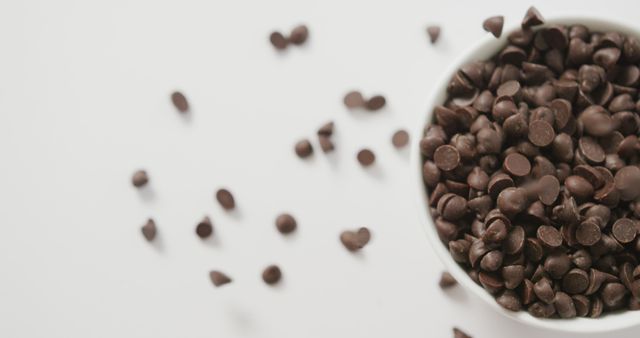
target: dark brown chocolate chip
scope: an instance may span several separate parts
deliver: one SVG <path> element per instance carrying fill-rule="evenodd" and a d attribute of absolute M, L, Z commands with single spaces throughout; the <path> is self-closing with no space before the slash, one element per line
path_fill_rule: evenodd
<path fill-rule="evenodd" d="M 536 294 L 537 298 L 546 303 L 549 304 L 553 303 L 555 295 L 555 293 L 553 289 L 550 281 L 546 278 L 542 278 L 534 284 L 533 289 L 534 293 Z"/>
<path fill-rule="evenodd" d="M 587 289 L 589 282 L 588 273 L 585 271 L 580 269 L 574 268 L 567 273 L 563 278 L 562 283 L 562 289 L 566 292 L 570 294 L 579 294 L 583 292 Z"/>
<path fill-rule="evenodd" d="M 591 309 L 591 304 L 590 299 L 583 295 L 572 295 L 571 297 L 574 303 L 576 309 L 576 313 L 578 317 L 587 317 Z"/>
<path fill-rule="evenodd" d="M 561 318 L 573 318 L 577 316 L 577 312 L 573 300 L 570 296 L 563 292 L 557 292 L 555 296 L 554 303 L 557 312 Z"/>
<path fill-rule="evenodd" d="M 320 147 L 324 153 L 328 153 L 334 150 L 335 148 L 334 144 L 329 136 L 323 135 L 319 135 L 318 137 L 318 141 L 320 145 Z"/>
<path fill-rule="evenodd" d="M 350 251 L 356 251 L 362 249 L 369 241 L 371 236 L 369 230 L 363 227 L 355 231 L 343 231 L 340 236 L 340 239 L 343 245 Z"/>
<path fill-rule="evenodd" d="M 324 124 L 318 129 L 317 134 L 320 136 L 325 136 L 329 137 L 333 135 L 335 125 L 333 121 L 329 121 Z"/>
<path fill-rule="evenodd" d="M 514 255 L 520 253 L 524 248 L 525 243 L 526 235 L 524 228 L 519 226 L 512 227 L 503 243 L 503 248 L 505 253 L 509 255 Z"/>
<path fill-rule="evenodd" d="M 524 279 L 524 266 L 520 265 L 509 265 L 511 266 L 506 266 L 502 268 L 502 277 L 505 283 L 505 287 L 508 289 L 514 289 L 518 287 L 522 283 Z"/>
<path fill-rule="evenodd" d="M 617 283 L 607 283 L 602 289 L 600 293 L 602 298 L 602 300 L 605 306 L 614 309 L 619 308 L 623 304 L 624 298 L 627 293 L 626 289 L 623 284 Z"/>
<path fill-rule="evenodd" d="M 290 214 L 284 213 L 277 216 L 275 223 L 277 229 L 280 233 L 284 234 L 288 234 L 292 232 L 296 229 L 297 225 L 297 223 L 293 216 L 290 215 Z"/>
<path fill-rule="evenodd" d="M 439 283 L 440 288 L 445 289 L 447 289 L 456 285 L 457 285 L 457 281 L 455 279 L 450 273 L 445 271 L 446 272 L 442 272 Z"/>
<path fill-rule="evenodd" d="M 435 150 L 434 157 L 434 161 L 437 167 L 442 170 L 447 171 L 453 170 L 459 165 L 460 161 L 460 155 L 457 149 L 450 145 L 442 145 Z"/>
<path fill-rule="evenodd" d="M 635 221 L 629 218 L 620 218 L 613 224 L 612 228 L 611 233 L 615 239 L 624 244 L 632 242 L 636 237 L 638 230 L 637 225 Z"/>
<path fill-rule="evenodd" d="M 504 17 L 502 16 L 494 16 L 487 18 L 483 23 L 483 29 L 486 31 L 491 33 L 494 37 L 498 38 L 501 36 L 504 22 Z"/>
<path fill-rule="evenodd" d="M 524 29 L 543 24 L 544 23 L 544 19 L 543 18 L 539 12 L 535 7 L 531 6 L 527 11 L 523 20 L 521 24 L 522 28 Z"/>
<path fill-rule="evenodd" d="M 232 279 L 225 274 L 219 271 L 213 270 L 214 271 L 210 271 L 209 275 L 211 280 L 214 285 L 214 286 L 219 287 L 228 283 L 232 282 Z"/>
<path fill-rule="evenodd" d="M 599 163 L 605 161 L 605 152 L 597 141 L 593 138 L 586 136 L 584 136 L 579 139 L 579 148 L 582 153 L 586 159 L 593 163 Z"/>
<path fill-rule="evenodd" d="M 374 111 L 378 110 L 385 106 L 386 102 L 386 100 L 383 96 L 379 95 L 375 95 L 367 100 L 365 103 L 365 107 L 369 110 Z"/>
<path fill-rule="evenodd" d="M 527 208 L 528 204 L 528 200 L 526 191 L 522 188 L 516 188 L 510 187 L 502 190 L 498 196 L 497 201 L 497 205 L 501 212 L 510 217 L 513 217 Z"/>
<path fill-rule="evenodd" d="M 282 275 L 281 271 L 279 267 L 275 265 L 269 265 L 263 270 L 262 277 L 263 280 L 266 284 L 271 285 L 278 283 L 280 280 Z"/>
<path fill-rule="evenodd" d="M 172 93 L 171 98 L 173 104 L 179 112 L 184 113 L 188 112 L 189 110 L 189 104 L 185 96 L 180 92 L 177 91 Z"/>
<path fill-rule="evenodd" d="M 309 140 L 305 139 L 298 141 L 295 145 L 294 149 L 297 156 L 301 158 L 306 158 L 310 156 L 313 152 L 313 148 Z"/>
<path fill-rule="evenodd" d="M 211 221 L 209 217 L 204 217 L 202 221 L 200 221 L 196 227 L 196 234 L 201 238 L 206 238 L 212 235 L 213 233 L 213 226 Z"/>
<path fill-rule="evenodd" d="M 350 109 L 364 107 L 365 103 L 365 101 L 362 95 L 359 91 L 349 91 L 344 97 L 343 101 L 346 107 Z"/>
<path fill-rule="evenodd" d="M 358 162 L 364 167 L 367 167 L 372 165 L 375 161 L 375 155 L 371 150 L 367 149 L 363 149 L 358 152 L 357 157 Z M 436 164 L 437 166 L 437 161 Z"/>
<path fill-rule="evenodd" d="M 531 165 L 528 159 L 524 156 L 518 153 L 512 153 L 507 156 L 504 161 L 503 166 L 504 170 L 510 174 L 516 176 L 521 177 L 525 176 L 529 174 L 531 169 Z"/>
<path fill-rule="evenodd" d="M 601 232 L 600 228 L 597 223 L 589 220 L 585 220 L 577 227 L 575 235 L 578 242 L 582 245 L 587 246 L 591 246 L 595 244 L 600 240 L 601 236 Z"/>
<path fill-rule="evenodd" d="M 309 32 L 307 26 L 303 25 L 300 25 L 296 27 L 291 31 L 288 41 L 295 45 L 300 45 L 304 43 L 308 38 Z"/>
<path fill-rule="evenodd" d="M 156 236 L 157 232 L 157 228 L 155 223 L 153 219 L 149 218 L 147 221 L 141 228 L 141 231 L 143 235 L 147 241 L 153 241 Z"/>
<path fill-rule="evenodd" d="M 592 196 L 594 192 L 594 188 L 592 184 L 581 176 L 573 175 L 566 178 L 564 184 L 566 190 L 577 200 L 585 200 Z"/>
<path fill-rule="evenodd" d="M 409 142 L 409 134 L 406 130 L 402 130 L 402 129 L 395 132 L 392 137 L 392 144 L 397 148 L 402 148 L 406 146 Z"/>
<path fill-rule="evenodd" d="M 626 201 L 634 199 L 640 195 L 640 169 L 636 166 L 625 166 L 616 172 L 615 177 L 615 187 L 620 193 L 620 198 Z"/>
<path fill-rule="evenodd" d="M 555 137 L 555 133 L 552 126 L 547 122 L 543 120 L 536 120 L 529 125 L 529 129 L 528 138 L 534 145 L 542 147 L 546 146 L 552 143 Z"/>
<path fill-rule="evenodd" d="M 233 196 L 229 190 L 225 189 L 219 189 L 216 193 L 216 198 L 219 204 L 226 210 L 231 210 L 235 208 L 235 201 Z"/>
<path fill-rule="evenodd" d="M 438 26 L 433 25 L 427 27 L 427 33 L 429 37 L 431 43 L 433 44 L 437 41 L 439 37 L 441 32 L 441 28 Z"/>
<path fill-rule="evenodd" d="M 543 225 L 538 228 L 536 234 L 538 239 L 544 244 L 549 247 L 553 248 L 558 247 L 562 244 L 562 237 L 560 233 L 556 228 L 552 226 Z"/>
<path fill-rule="evenodd" d="M 133 174 L 132 179 L 132 183 L 134 187 L 139 188 L 144 186 L 149 182 L 149 178 L 147 172 L 143 170 L 138 170 Z"/>
<path fill-rule="evenodd" d="M 452 193 L 448 193 L 441 197 L 437 205 L 437 210 L 442 217 L 446 220 L 451 221 L 455 221 L 465 216 L 467 209 L 467 201 L 462 197 L 458 195 Z"/>
<path fill-rule="evenodd" d="M 551 277 L 555 279 L 559 279 L 563 277 L 567 273 L 571 267 L 571 259 L 565 253 L 559 252 L 553 252 L 546 257 L 544 264 L 544 269 Z"/>
<path fill-rule="evenodd" d="M 497 303 L 507 310 L 512 311 L 520 311 L 522 307 L 521 301 L 517 294 L 512 290 L 504 290 L 496 299 Z"/>
<path fill-rule="evenodd" d="M 271 33 L 269 38 L 270 42 L 276 50 L 283 50 L 287 47 L 289 42 L 285 36 L 281 33 L 276 31 Z"/>
<path fill-rule="evenodd" d="M 559 194 L 560 190 L 560 185 L 558 180 L 555 176 L 551 175 L 545 175 L 539 179 L 538 197 L 541 202 L 546 205 L 553 205 L 557 198 Z"/>
<path fill-rule="evenodd" d="M 455 327 L 453 328 L 454 338 L 472 338 L 472 337 L 461 330 L 461 329 Z"/>

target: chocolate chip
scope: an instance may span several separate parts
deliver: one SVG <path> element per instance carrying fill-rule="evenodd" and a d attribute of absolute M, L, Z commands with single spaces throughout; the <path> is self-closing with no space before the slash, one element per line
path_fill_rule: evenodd
<path fill-rule="evenodd" d="M 365 103 L 365 101 L 362 95 L 359 91 L 349 91 L 344 97 L 343 101 L 346 107 L 350 109 L 364 107 Z"/>
<path fill-rule="evenodd" d="M 212 235 L 213 231 L 213 226 L 211 221 L 209 217 L 204 217 L 202 221 L 200 221 L 196 227 L 196 234 L 201 238 L 206 238 Z"/>
<path fill-rule="evenodd" d="M 534 145 L 542 147 L 546 146 L 552 143 L 555 137 L 555 133 L 552 126 L 547 122 L 543 120 L 536 120 L 529 125 L 529 129 L 528 138 Z"/>
<path fill-rule="evenodd" d="M 604 151 L 598 142 L 594 139 L 588 136 L 584 136 L 579 139 L 579 148 L 582 153 L 585 157 L 588 160 L 592 163 L 599 163 L 605 161 L 605 155 Z"/>
<path fill-rule="evenodd" d="M 581 244 L 585 246 L 591 246 L 595 244 L 600 240 L 601 236 L 601 232 L 600 228 L 597 223 L 589 220 L 585 220 L 577 227 L 575 236 L 577 241 Z"/>
<path fill-rule="evenodd" d="M 296 229 L 297 225 L 297 223 L 293 216 L 289 215 L 291 214 L 283 213 L 285 214 L 280 214 L 276 219 L 275 224 L 278 231 L 283 234 L 288 234 L 292 232 Z"/>
<path fill-rule="evenodd" d="M 594 192 L 594 188 L 592 184 L 581 176 L 573 175 L 565 179 L 564 185 L 568 192 L 577 200 L 585 200 L 592 196 Z"/>
<path fill-rule="evenodd" d="M 520 177 L 525 176 L 529 174 L 531 169 L 531 165 L 528 159 L 524 156 L 518 153 L 512 153 L 507 156 L 504 161 L 503 167 L 505 171 L 514 176 L 518 176 Z"/>
<path fill-rule="evenodd" d="M 317 133 L 319 136 L 325 136 L 329 137 L 333 135 L 335 125 L 333 121 L 329 121 L 321 126 L 318 130 Z"/>
<path fill-rule="evenodd" d="M 143 235 L 147 241 L 152 241 L 155 239 L 157 232 L 157 228 L 155 223 L 153 219 L 149 218 L 147 221 L 141 228 L 141 231 Z"/>
<path fill-rule="evenodd" d="M 291 30 L 288 41 L 295 45 L 300 45 L 304 43 L 308 38 L 309 32 L 308 33 L 308 28 L 304 25 L 300 25 Z"/>
<path fill-rule="evenodd" d="M 588 273 L 585 271 L 580 269 L 574 268 L 567 273 L 563 278 L 562 283 L 562 287 L 564 291 L 570 294 L 579 294 L 583 292 L 587 289 L 589 282 Z"/>
<path fill-rule="evenodd" d="M 383 96 L 379 95 L 375 95 L 368 99 L 365 103 L 365 107 L 369 110 L 373 111 L 378 110 L 385 106 L 386 102 L 386 100 Z"/>
<path fill-rule="evenodd" d="M 557 312 L 561 318 L 573 318 L 577 316 L 577 312 L 573 300 L 570 296 L 563 292 L 557 292 L 555 296 L 554 303 Z"/>
<path fill-rule="evenodd" d="M 428 26 L 427 28 L 427 32 L 431 43 L 433 44 L 437 41 L 439 37 L 441 32 L 441 28 L 438 26 Z"/>
<path fill-rule="evenodd" d="M 147 172 L 143 170 L 138 170 L 133 174 L 132 179 L 132 183 L 134 187 L 139 188 L 144 186 L 148 183 L 149 179 Z"/>
<path fill-rule="evenodd" d="M 505 283 L 505 287 L 508 289 L 514 289 L 518 287 L 522 283 L 524 279 L 524 266 L 520 265 L 509 265 L 511 266 L 506 266 L 502 268 L 502 277 Z"/>
<path fill-rule="evenodd" d="M 459 165 L 460 161 L 460 155 L 457 149 L 450 145 L 442 145 L 435 150 L 434 157 L 434 161 L 437 167 L 442 170 L 447 171 L 453 170 Z"/>
<path fill-rule="evenodd" d="M 211 280 L 214 285 L 214 286 L 219 287 L 228 283 L 232 282 L 232 279 L 225 274 L 219 271 L 213 270 L 214 271 L 210 271 L 209 275 Z"/>
<path fill-rule="evenodd" d="M 536 234 L 537 234 L 537 237 L 542 243 L 551 248 L 559 247 L 562 243 L 562 237 L 560 233 L 557 229 L 552 226 L 543 225 L 543 226 L 538 227 Z"/>
<path fill-rule="evenodd" d="M 522 307 L 521 301 L 517 294 L 512 290 L 504 290 L 496 299 L 497 303 L 501 305 L 504 308 L 510 311 L 520 311 Z"/>
<path fill-rule="evenodd" d="M 455 327 L 453 328 L 454 338 L 473 338 L 458 328 Z"/>
<path fill-rule="evenodd" d="M 368 229 L 363 227 L 358 229 L 357 231 L 343 231 L 340 236 L 340 239 L 343 245 L 350 251 L 356 251 L 362 249 L 369 242 L 370 238 L 370 233 Z"/>
<path fill-rule="evenodd" d="M 498 196 L 497 203 L 499 210 L 509 217 L 513 217 L 524 210 L 525 210 L 528 205 L 528 200 L 526 191 L 522 188 L 516 188 L 510 187 L 502 190 Z"/>
<path fill-rule="evenodd" d="M 393 134 L 392 139 L 392 144 L 397 148 L 402 148 L 406 146 L 408 144 L 409 140 L 409 135 L 407 131 L 405 130 L 398 130 Z"/>
<path fill-rule="evenodd" d="M 371 166 L 375 161 L 375 155 L 371 150 L 367 149 L 363 149 L 359 151 L 357 155 L 357 159 L 360 164 L 365 167 Z M 436 164 L 437 166 L 437 161 Z"/>
<path fill-rule="evenodd" d="M 527 11 L 523 20 L 521 24 L 522 28 L 524 29 L 543 24 L 544 23 L 544 19 L 535 7 L 531 6 Z"/>
<path fill-rule="evenodd" d="M 569 257 L 565 253 L 559 252 L 553 252 L 548 255 L 544 263 L 544 269 L 552 278 L 557 279 L 561 278 L 568 272 L 571 267 L 571 261 Z"/>
<path fill-rule="evenodd" d="M 455 279 L 450 273 L 445 271 L 446 272 L 442 272 L 439 283 L 440 288 L 445 289 L 447 289 L 456 285 L 457 285 L 457 281 Z"/>
<path fill-rule="evenodd" d="M 185 96 L 180 92 L 177 91 L 172 93 L 171 98 L 173 104 L 179 112 L 184 113 L 188 112 L 189 110 L 189 104 Z"/>
<path fill-rule="evenodd" d="M 282 275 L 281 271 L 279 267 L 275 265 L 269 265 L 263 270 L 262 277 L 263 280 L 266 284 L 271 285 L 278 283 L 280 280 Z"/>
<path fill-rule="evenodd" d="M 287 47 L 289 42 L 288 39 L 281 33 L 276 31 L 271 33 L 269 38 L 270 42 L 276 50 L 283 50 Z"/>
<path fill-rule="evenodd" d="M 311 144 L 308 139 L 305 139 L 298 141 L 295 145 L 294 149 L 297 156 L 301 158 L 306 158 L 310 156 L 313 152 L 313 148 Z"/>
<path fill-rule="evenodd" d="M 483 29 L 486 31 L 491 33 L 494 37 L 498 38 L 501 36 L 504 22 L 504 17 L 502 16 L 494 16 L 487 18 L 483 23 Z"/>
<path fill-rule="evenodd" d="M 318 136 L 318 141 L 323 152 L 327 153 L 332 151 L 336 148 L 335 147 L 329 136 L 321 135 Z"/>
<path fill-rule="evenodd" d="M 620 218 L 613 224 L 611 232 L 615 239 L 624 244 L 632 242 L 636 237 L 638 230 L 636 223 L 637 222 L 633 220 L 628 218 Z"/>
<path fill-rule="evenodd" d="M 229 190 L 225 189 L 219 189 L 216 193 L 216 198 L 219 204 L 226 210 L 231 210 L 235 208 L 235 201 L 233 196 Z"/>
<path fill-rule="evenodd" d="M 560 190 L 560 185 L 558 180 L 555 176 L 551 175 L 546 175 L 541 177 L 539 181 L 538 197 L 541 202 L 546 205 L 553 205 L 557 198 L 559 194 Z"/>
<path fill-rule="evenodd" d="M 467 201 L 462 197 L 458 195 L 452 193 L 448 193 L 441 197 L 437 205 L 437 210 L 442 217 L 446 220 L 451 221 L 455 221 L 465 216 L 467 209 Z"/>

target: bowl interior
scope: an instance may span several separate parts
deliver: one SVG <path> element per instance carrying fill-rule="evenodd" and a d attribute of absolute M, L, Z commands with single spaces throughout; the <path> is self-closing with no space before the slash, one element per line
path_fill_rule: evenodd
<path fill-rule="evenodd" d="M 497 304 L 492 296 L 480 286 L 474 283 L 463 269 L 453 260 L 447 249 L 439 239 L 432 218 L 428 209 L 428 198 L 422 177 L 422 158 L 419 145 L 424 126 L 431 122 L 433 108 L 445 101 L 447 84 L 460 66 L 468 62 L 485 60 L 491 57 L 507 44 L 507 36 L 513 31 L 519 29 L 519 23 L 503 31 L 501 38 L 497 39 L 489 34 L 475 45 L 465 52 L 454 62 L 449 65 L 442 78 L 437 81 L 426 104 L 426 113 L 422 114 L 415 127 L 412 148 L 412 164 L 414 172 L 415 184 L 418 190 L 419 212 L 423 226 L 431 245 L 448 270 L 458 281 L 465 288 L 488 303 L 495 310 L 508 317 L 533 326 L 561 331 L 591 333 L 617 330 L 640 324 L 640 311 L 626 311 L 618 313 L 609 314 L 597 319 L 584 318 L 564 319 L 542 319 L 534 317 L 525 311 L 515 312 L 507 311 Z M 616 31 L 640 38 L 640 30 L 627 24 L 588 17 L 570 16 L 558 16 L 546 20 L 546 24 L 563 24 L 567 25 L 580 24 L 587 26 L 591 31 Z"/>

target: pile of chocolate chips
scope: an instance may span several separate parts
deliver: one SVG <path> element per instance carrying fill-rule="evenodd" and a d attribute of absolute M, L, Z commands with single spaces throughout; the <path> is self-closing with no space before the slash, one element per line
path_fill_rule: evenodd
<path fill-rule="evenodd" d="M 424 159 L 424 181 L 429 193 L 429 205 L 440 239 L 448 248 L 454 260 L 467 270 L 470 277 L 494 296 L 499 304 L 512 311 L 526 310 L 536 317 L 598 317 L 608 311 L 640 309 L 640 160 L 638 87 L 640 83 L 640 39 L 615 32 L 592 32 L 585 26 L 543 25 L 542 16 L 533 8 L 527 12 L 521 29 L 508 36 L 508 44 L 490 60 L 470 63 L 460 68 L 448 85 L 446 102 L 434 108 L 432 124 L 426 127 L 421 146 Z"/>

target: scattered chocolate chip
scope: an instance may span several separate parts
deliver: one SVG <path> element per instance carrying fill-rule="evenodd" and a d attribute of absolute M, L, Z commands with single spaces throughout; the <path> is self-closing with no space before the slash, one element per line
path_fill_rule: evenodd
<path fill-rule="evenodd" d="M 279 267 L 275 265 L 269 265 L 269 266 L 265 268 L 262 274 L 262 278 L 265 283 L 269 285 L 277 284 L 276 283 L 280 280 L 282 275 L 281 271 Z"/>
<path fill-rule="evenodd" d="M 343 231 L 340 236 L 340 239 L 343 245 L 350 251 L 356 251 L 362 249 L 369 242 L 371 235 L 368 229 L 363 227 L 355 231 Z"/>
<path fill-rule="evenodd" d="M 303 25 L 299 25 L 293 29 L 292 30 L 289 36 L 289 42 L 295 45 L 302 45 L 307 39 L 309 34 L 307 26 Z"/>
<path fill-rule="evenodd" d="M 431 43 L 433 44 L 437 41 L 439 37 L 441 32 L 441 28 L 438 26 L 431 26 L 427 27 L 427 32 Z"/>
<path fill-rule="evenodd" d="M 229 190 L 225 189 L 219 189 L 216 193 L 216 198 L 219 204 L 226 210 L 231 210 L 235 208 L 235 201 L 233 196 Z"/>
<path fill-rule="evenodd" d="M 231 278 L 229 277 L 225 274 L 219 271 L 213 270 L 214 271 L 210 271 L 209 275 L 211 280 L 214 285 L 214 286 L 219 287 L 228 283 L 232 282 Z"/>
<path fill-rule="evenodd" d="M 446 289 L 454 286 L 457 285 L 457 281 L 455 279 L 450 273 L 445 271 L 446 272 L 442 272 L 439 283 L 439 285 L 442 289 Z"/>
<path fill-rule="evenodd" d="M 406 146 L 408 144 L 409 140 L 409 135 L 407 131 L 405 130 L 398 130 L 393 134 L 392 139 L 392 144 L 397 148 L 402 148 Z"/>
<path fill-rule="evenodd" d="M 372 165 L 375 161 L 375 155 L 371 150 L 367 149 L 363 149 L 358 152 L 357 157 L 358 162 L 364 167 L 367 167 Z"/>
<path fill-rule="evenodd" d="M 527 11 L 521 25 L 523 29 L 529 28 L 535 26 L 540 25 L 544 23 L 544 19 L 535 7 L 531 6 Z"/>
<path fill-rule="evenodd" d="M 270 42 L 276 50 L 283 50 L 287 48 L 289 42 L 287 38 L 281 33 L 276 31 L 271 33 L 269 38 Z"/>
<path fill-rule="evenodd" d="M 132 179 L 132 183 L 134 187 L 139 188 L 144 186 L 148 183 L 149 179 L 147 172 L 143 170 L 138 170 L 133 174 Z"/>
<path fill-rule="evenodd" d="M 502 16 L 494 16 L 487 18 L 483 23 L 483 29 L 486 31 L 491 33 L 494 37 L 498 38 L 501 36 L 504 22 L 504 17 Z"/>
<path fill-rule="evenodd" d="M 141 231 L 143 235 L 147 241 L 153 241 L 156 236 L 157 232 L 157 228 L 154 220 L 150 218 L 147 221 L 141 228 Z"/>
<path fill-rule="evenodd" d="M 357 108 L 364 107 L 365 103 L 365 101 L 362 95 L 359 91 L 349 91 L 345 96 L 343 100 L 344 103 L 347 108 L 352 109 Z"/>
<path fill-rule="evenodd" d="M 285 214 L 280 214 L 276 219 L 275 223 L 278 231 L 283 234 L 288 234 L 292 232 L 296 229 L 297 225 L 297 223 L 295 219 L 289 214 L 283 213 Z"/>
<path fill-rule="evenodd" d="M 204 217 L 202 221 L 200 221 L 196 227 L 196 234 L 201 238 L 206 238 L 212 235 L 213 233 L 213 226 L 211 221 L 209 217 Z"/>
<path fill-rule="evenodd" d="M 177 91 L 172 93 L 171 98 L 173 104 L 179 112 L 184 113 L 188 112 L 189 110 L 189 104 L 185 96 L 180 92 Z"/>
<path fill-rule="evenodd" d="M 473 338 L 467 334 L 460 329 L 455 327 L 453 328 L 454 338 Z"/>
<path fill-rule="evenodd" d="M 386 102 L 386 100 L 383 96 L 379 95 L 375 95 L 367 100 L 365 103 L 365 107 L 369 110 L 374 111 L 378 110 L 385 106 Z"/>
<path fill-rule="evenodd" d="M 302 158 L 306 158 L 310 156 L 313 152 L 313 148 L 311 144 L 308 139 L 304 139 L 297 142 L 294 149 L 298 157 Z"/>

